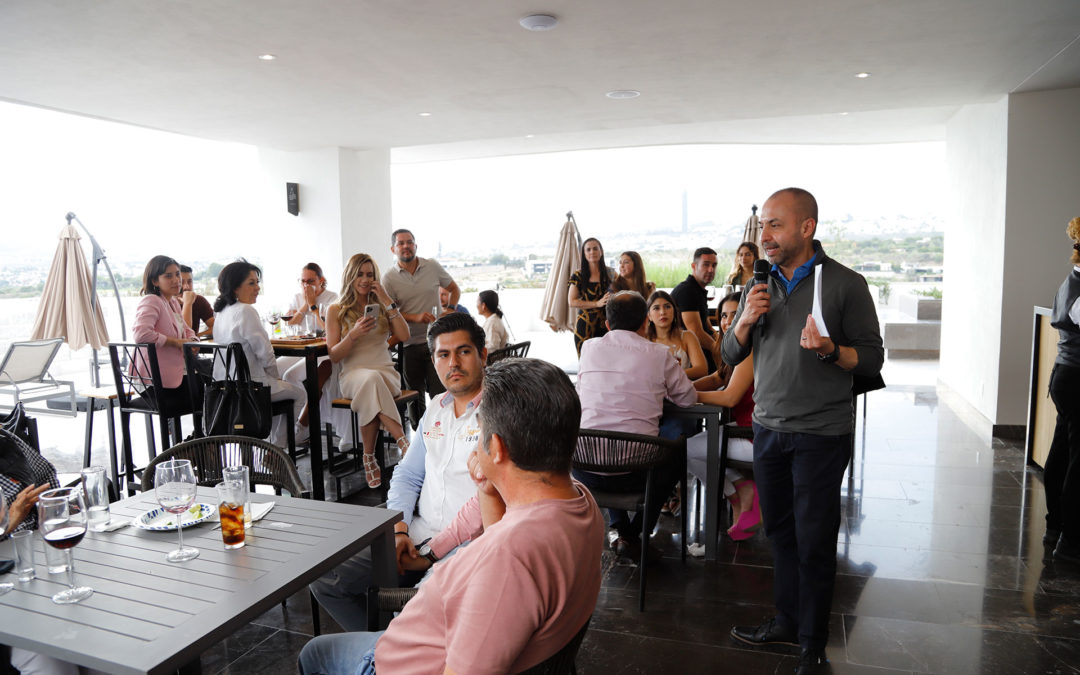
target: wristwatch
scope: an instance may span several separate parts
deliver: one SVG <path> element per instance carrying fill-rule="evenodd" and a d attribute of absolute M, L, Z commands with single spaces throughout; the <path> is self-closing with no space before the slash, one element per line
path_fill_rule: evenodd
<path fill-rule="evenodd" d="M 839 359 L 840 353 L 840 348 L 839 344 L 834 342 L 834 350 L 830 353 L 825 355 L 817 354 L 817 358 L 824 363 L 835 363 Z"/>
<path fill-rule="evenodd" d="M 417 550 L 418 554 L 428 560 L 433 564 L 439 561 L 439 558 L 433 552 L 429 544 L 431 538 L 427 538 L 421 543 Z"/>
<path fill-rule="evenodd" d="M 309 310 L 312 311 L 318 311 L 318 305 L 314 304 L 313 304 L 309 306 Z"/>
<path fill-rule="evenodd" d="M 395 310 L 399 308 L 399 305 L 395 302 L 391 302 L 389 306 L 389 308 L 391 311 Z"/>

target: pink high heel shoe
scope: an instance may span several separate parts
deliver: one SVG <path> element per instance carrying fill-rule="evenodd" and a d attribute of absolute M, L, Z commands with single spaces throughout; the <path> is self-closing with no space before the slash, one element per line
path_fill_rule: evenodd
<path fill-rule="evenodd" d="M 752 507 L 741 514 L 737 522 L 732 527 L 727 530 L 728 534 L 733 541 L 740 541 L 751 538 L 756 531 L 760 528 L 762 519 L 759 502 L 759 497 L 756 485 L 753 481 L 749 481 L 752 488 L 753 494 Z"/>

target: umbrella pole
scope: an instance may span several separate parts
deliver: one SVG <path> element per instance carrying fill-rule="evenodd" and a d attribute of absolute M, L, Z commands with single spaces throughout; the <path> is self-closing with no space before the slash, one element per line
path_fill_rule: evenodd
<path fill-rule="evenodd" d="M 92 255 L 94 262 L 92 277 L 91 308 L 91 316 L 96 316 L 96 309 L 98 301 L 97 285 L 98 263 L 103 264 L 108 275 L 114 291 L 118 308 L 123 341 L 126 341 L 126 328 L 123 310 L 117 285 L 114 277 L 103 250 L 95 238 L 72 211 L 65 216 L 69 226 L 73 219 L 84 231 L 90 239 L 92 246 Z M 97 349 L 93 349 L 91 372 L 94 387 L 100 387 L 100 367 Z"/>

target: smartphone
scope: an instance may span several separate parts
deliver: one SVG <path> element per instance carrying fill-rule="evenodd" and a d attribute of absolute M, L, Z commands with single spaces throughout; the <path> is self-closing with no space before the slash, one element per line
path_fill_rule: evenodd
<path fill-rule="evenodd" d="M 366 318 L 370 317 L 377 320 L 379 312 L 380 305 L 376 304 L 368 304 L 365 308 L 364 313 L 364 317 Z"/>

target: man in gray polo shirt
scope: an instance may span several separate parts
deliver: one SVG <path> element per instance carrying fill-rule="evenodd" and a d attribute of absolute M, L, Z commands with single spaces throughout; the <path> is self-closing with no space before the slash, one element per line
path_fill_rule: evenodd
<path fill-rule="evenodd" d="M 428 325 L 436 319 L 442 305 L 439 294 L 440 286 L 450 292 L 449 307 L 456 307 L 461 293 L 453 279 L 436 260 L 417 257 L 414 235 L 406 228 L 393 231 L 391 249 L 398 263 L 383 274 L 382 285 L 398 306 L 409 326 L 410 336 L 403 347 L 403 371 L 406 388 L 419 391 L 421 395 L 415 403 L 410 403 L 409 417 L 414 431 L 425 410 L 424 392 L 433 397 L 445 391 L 435 370 L 426 339 Z"/>
<path fill-rule="evenodd" d="M 841 520 L 840 489 L 851 448 L 853 375 L 874 376 L 881 370 L 884 354 L 874 303 L 864 277 L 828 257 L 815 237 L 818 213 L 816 200 L 808 191 L 789 187 L 770 196 L 761 211 L 762 245 L 772 267 L 767 284 L 757 284 L 745 291 L 732 327 L 722 338 L 722 360 L 734 366 L 754 351 L 754 470 L 766 534 L 773 548 L 776 615 L 759 626 L 734 626 L 733 638 L 750 645 L 785 644 L 802 647 L 798 675 L 822 672 L 828 667 L 825 652 L 836 568 L 837 535 Z M 820 325 L 812 315 L 817 308 Z"/>

